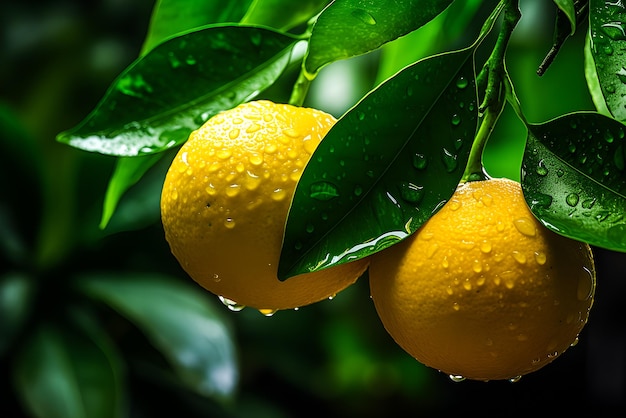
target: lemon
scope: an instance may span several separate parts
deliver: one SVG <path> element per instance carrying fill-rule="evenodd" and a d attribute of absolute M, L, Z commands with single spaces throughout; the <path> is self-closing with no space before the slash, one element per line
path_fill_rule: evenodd
<path fill-rule="evenodd" d="M 174 255 L 192 279 L 233 306 L 251 306 L 268 314 L 280 309 L 295 308 L 331 297 L 356 281 L 369 265 L 365 259 L 316 272 L 305 274 L 281 281 L 276 277 L 286 219 L 297 181 L 314 150 L 336 121 L 334 117 L 319 110 L 261 100 L 240 105 L 233 109 L 219 113 L 194 132 L 178 152 L 167 173 L 161 196 L 161 216 L 166 238 Z"/>
<path fill-rule="evenodd" d="M 595 287 L 595 267 L 590 247 L 586 244 L 563 237 L 547 229 L 536 220 L 526 205 L 519 183 L 503 178 L 461 184 L 447 203 L 413 235 L 401 242 L 372 256 L 369 276 L 371 293 L 378 315 L 388 332 L 402 348 L 423 364 L 457 377 L 480 380 L 514 379 L 541 368 L 555 359 L 574 343 L 586 323 L 593 302 Z"/>

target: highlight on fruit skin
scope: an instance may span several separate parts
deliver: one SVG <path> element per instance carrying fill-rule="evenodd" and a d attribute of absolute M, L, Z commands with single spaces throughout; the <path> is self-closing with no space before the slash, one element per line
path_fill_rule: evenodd
<path fill-rule="evenodd" d="M 589 245 L 560 236 L 541 225 L 526 206 L 519 183 L 503 178 L 461 184 L 447 204 L 409 238 L 372 256 L 369 274 L 371 295 L 380 318 L 387 331 L 402 348 L 423 364 L 446 373 L 456 380 L 471 379 L 484 381 L 506 379 L 513 381 L 550 363 L 577 342 L 578 336 L 586 323 L 593 303 L 596 281 L 593 257 Z"/>
<path fill-rule="evenodd" d="M 315 148 L 336 121 L 334 117 L 319 110 L 261 100 L 243 104 L 214 116 L 193 133 L 177 154 L 167 173 L 161 196 L 161 216 L 166 238 L 174 255 L 187 273 L 204 288 L 217 295 L 233 310 L 246 306 L 255 307 L 267 316 L 280 309 L 296 308 L 329 298 L 355 282 L 368 267 L 369 260 L 363 259 L 312 273 L 304 274 L 281 281 L 276 276 L 286 218 L 297 181 Z"/>

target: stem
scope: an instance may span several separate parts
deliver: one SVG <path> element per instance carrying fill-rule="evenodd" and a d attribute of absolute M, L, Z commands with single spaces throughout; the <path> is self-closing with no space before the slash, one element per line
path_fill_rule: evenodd
<path fill-rule="evenodd" d="M 505 71 L 504 64 L 507 47 L 514 29 L 521 17 L 521 13 L 518 6 L 519 0 L 506 0 L 504 7 L 504 14 L 502 26 L 492 53 L 477 78 L 478 84 L 484 84 L 485 77 L 487 77 L 487 85 L 484 99 L 479 108 L 479 112 L 483 112 L 499 100 L 500 91 L 504 78 Z"/>
<path fill-rule="evenodd" d="M 483 152 L 487 142 L 496 125 L 498 119 L 504 108 L 505 100 L 499 100 L 501 105 L 488 107 L 484 114 L 481 124 L 473 142 L 468 159 L 468 163 L 461 179 L 461 182 L 484 180 L 488 179 L 489 176 L 484 169 L 482 158 Z"/>
<path fill-rule="evenodd" d="M 308 77 L 306 71 L 303 66 L 295 83 L 289 100 L 289 104 L 296 106 L 302 106 L 308 92 L 312 79 Z"/>
<path fill-rule="evenodd" d="M 521 16 L 518 5 L 518 0 L 505 0 L 503 22 L 495 45 L 490 56 L 477 77 L 477 84 L 486 86 L 484 100 L 479 107 L 479 114 L 482 114 L 480 127 L 475 137 L 469 154 L 468 163 L 461 179 L 461 182 L 489 179 L 489 175 L 485 172 L 482 160 L 482 156 L 487 142 L 494 129 L 506 103 L 507 92 L 513 93 L 505 66 L 505 55 L 513 31 Z"/>

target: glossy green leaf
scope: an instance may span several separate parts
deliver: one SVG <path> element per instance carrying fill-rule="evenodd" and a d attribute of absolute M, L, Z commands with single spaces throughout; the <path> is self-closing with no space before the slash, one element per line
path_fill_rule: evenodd
<path fill-rule="evenodd" d="M 139 229 L 158 222 L 160 218 L 160 200 L 163 183 L 172 160 L 176 154 L 177 148 L 163 153 L 142 157 L 121 157 L 110 181 L 105 198 L 101 228 L 107 227 L 105 233 L 110 234 Z"/>
<path fill-rule="evenodd" d="M 253 97 L 275 81 L 288 63 L 291 50 L 296 42 L 294 38 L 268 29 L 238 26 L 211 26 L 169 40 L 158 45 L 146 55 L 133 63 L 115 80 L 94 111 L 87 116 L 79 125 L 58 135 L 59 141 L 87 151 L 119 156 L 134 156 L 160 152 L 184 143 L 191 132 L 219 111 L 230 108 Z"/>
<path fill-rule="evenodd" d="M 574 34 L 577 24 L 577 20 L 576 11 L 575 7 L 574 0 L 554 0 L 554 2 L 559 9 L 563 12 L 569 21 L 571 26 L 570 34 Z"/>
<path fill-rule="evenodd" d="M 170 37 L 205 25 L 219 23 L 237 23 L 246 12 L 252 0 L 231 0 L 224 2 L 200 0 L 158 0 L 153 11 L 147 36 L 142 49 L 144 54 L 158 44 Z"/>
<path fill-rule="evenodd" d="M 584 69 L 585 77 L 589 92 L 597 112 L 607 116 L 611 116 L 611 114 L 607 107 L 598 78 L 598 76 L 594 60 L 591 50 L 590 35 L 588 31 L 585 41 L 584 52 Z"/>
<path fill-rule="evenodd" d="M 278 275 L 283 279 L 297 274 L 320 269 L 364 257 L 389 246 L 411 234 L 449 199 L 462 176 L 477 126 L 477 98 L 471 48 L 428 58 L 406 68 L 370 93 L 336 123 L 313 154 L 297 186 L 287 222 Z"/>
<path fill-rule="evenodd" d="M 590 0 L 590 19 L 591 49 L 601 90 L 608 108 L 611 113 L 617 120 L 626 121 L 626 106 L 624 106 L 624 96 L 626 96 L 626 63 L 623 57 L 626 47 L 626 9 L 621 1 L 609 2 L 602 0 Z"/>
<path fill-rule="evenodd" d="M 304 63 L 304 67 L 308 73 L 315 74 L 325 65 L 337 60 L 344 59 L 363 54 L 376 49 L 386 43 L 417 29 L 438 15 L 450 4 L 453 0 L 398 0 L 391 3 L 379 1 L 349 0 L 334 0 L 319 16 L 313 28 L 307 53 Z"/>
<path fill-rule="evenodd" d="M 288 30 L 305 23 L 324 8 L 331 0 L 302 0 L 298 1 L 288 0 L 254 0 L 251 5 L 246 14 L 239 23 L 248 24 L 262 25 L 282 30 Z"/>
<path fill-rule="evenodd" d="M 104 302 L 134 323 L 150 340 L 155 347 L 161 351 L 181 380 L 193 390 L 202 395 L 222 398 L 232 394 L 237 384 L 238 374 L 232 337 L 223 320 L 199 288 L 191 287 L 175 279 L 158 275 L 144 274 L 108 275 L 81 276 L 80 286 L 91 296 Z"/>
<path fill-rule="evenodd" d="M 545 226 L 561 234 L 596 246 L 618 251 L 626 251 L 626 127 L 613 119 L 596 113 L 574 113 L 542 124 L 530 125 L 528 138 L 522 165 L 522 185 L 527 202 L 531 210 Z"/>
<path fill-rule="evenodd" d="M 161 159 L 162 153 L 138 157 L 120 157 L 117 161 L 115 169 L 111 177 L 105 196 L 102 217 L 100 224 L 101 229 L 105 228 L 114 212 L 121 197 L 130 187 L 137 183 L 146 172 Z"/>
<path fill-rule="evenodd" d="M 14 365 L 14 376 L 17 390 L 31 416 L 39 418 L 109 418 L 122 417 L 124 413 L 124 403 L 122 397 L 120 367 L 117 357 L 111 356 L 112 352 L 82 333 L 76 330 L 48 324 L 37 328 L 26 342 Z"/>

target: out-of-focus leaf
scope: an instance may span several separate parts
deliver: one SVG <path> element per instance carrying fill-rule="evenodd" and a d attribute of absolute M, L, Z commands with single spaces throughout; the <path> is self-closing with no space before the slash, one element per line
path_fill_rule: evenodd
<path fill-rule="evenodd" d="M 590 0 L 589 4 L 591 43 L 591 51 L 595 65 L 598 78 L 602 93 L 607 106 L 612 115 L 619 121 L 626 121 L 626 108 L 624 104 L 624 96 L 626 96 L 626 64 L 623 55 L 626 50 L 626 9 L 622 1 L 608 2 L 604 0 Z"/>
<path fill-rule="evenodd" d="M 101 230 L 105 228 L 114 212 L 121 197 L 132 185 L 136 184 L 149 169 L 160 160 L 162 153 L 138 157 L 120 157 L 117 161 L 115 169 L 109 182 L 105 198 L 100 226 Z"/>
<path fill-rule="evenodd" d="M 245 24 L 249 24 L 262 25 L 282 30 L 288 30 L 306 22 L 323 9 L 331 0 L 302 0 L 298 1 L 288 0 L 254 0 L 240 23 Z"/>
<path fill-rule="evenodd" d="M 307 53 L 304 63 L 305 70 L 311 74 L 315 74 L 325 65 L 334 61 L 359 55 L 376 49 L 386 43 L 419 28 L 439 14 L 450 4 L 453 0 L 397 0 L 390 2 L 354 0 L 334 0 L 319 16 L 313 28 Z"/>
<path fill-rule="evenodd" d="M 32 283 L 29 277 L 23 273 L 9 272 L 0 276 L 0 358 L 13 343 L 15 337 L 21 331 L 31 307 L 33 291 Z"/>
<path fill-rule="evenodd" d="M 288 64 L 291 51 L 296 42 L 295 38 L 268 29 L 239 26 L 212 26 L 165 41 L 128 67 L 113 83 L 94 111 L 87 116 L 79 125 L 58 135 L 59 141 L 87 151 L 119 156 L 134 156 L 161 152 L 185 142 L 191 132 L 219 111 L 230 108 L 253 97 L 274 82 Z"/>
<path fill-rule="evenodd" d="M 26 407 L 35 418 L 112 418 L 124 416 L 124 405 L 122 397 L 120 374 L 120 365 L 117 358 L 108 350 L 103 350 L 101 346 L 85 335 L 73 329 L 63 328 L 48 323 L 37 328 L 26 342 L 14 366 L 14 375 L 17 389 Z"/>
<path fill-rule="evenodd" d="M 570 34 L 574 34 L 577 26 L 577 20 L 576 11 L 574 3 L 574 0 L 554 0 L 554 2 L 559 9 L 563 12 L 569 21 L 571 26 Z"/>
<path fill-rule="evenodd" d="M 252 0 L 207 1 L 203 0 L 158 0 L 153 11 L 147 36 L 142 50 L 144 54 L 155 46 L 171 36 L 196 28 L 210 24 L 221 23 L 237 23 L 246 12 Z"/>
<path fill-rule="evenodd" d="M 522 185 L 526 200 L 531 210 L 546 227 L 563 235 L 601 247 L 617 251 L 626 251 L 626 127 L 613 119 L 596 113 L 574 113 L 540 124 L 528 126 L 529 132 L 522 167 Z"/>
<path fill-rule="evenodd" d="M 237 384 L 238 374 L 233 343 L 229 331 L 218 313 L 199 290 L 168 277 L 148 274 L 102 275 L 81 276 L 79 284 L 89 295 L 104 302 L 134 323 L 151 341 L 153 345 L 164 354 L 181 380 L 200 395 L 221 398 L 231 395 Z"/>
<path fill-rule="evenodd" d="M 343 116 L 329 132 L 313 154 L 298 183 L 288 218 L 278 273 L 282 279 L 301 273 L 317 270 L 370 255 L 389 246 L 410 235 L 450 198 L 463 174 L 477 126 L 477 99 L 472 48 L 428 58 L 408 67 L 382 84 Z"/>

